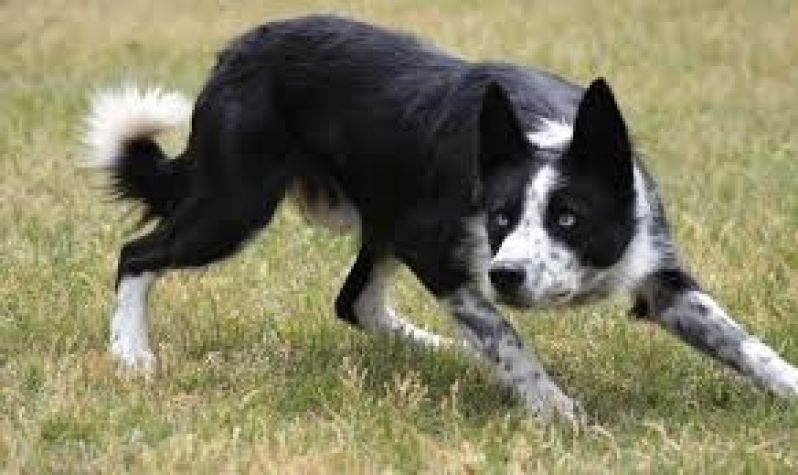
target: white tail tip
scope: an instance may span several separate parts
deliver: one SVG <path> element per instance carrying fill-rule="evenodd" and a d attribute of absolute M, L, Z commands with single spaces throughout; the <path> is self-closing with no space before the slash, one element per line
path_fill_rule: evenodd
<path fill-rule="evenodd" d="M 151 137 L 160 132 L 180 126 L 188 122 L 191 116 L 192 104 L 187 98 L 178 92 L 165 90 L 158 88 L 148 88 L 143 90 L 133 85 L 102 91 L 92 96 L 89 112 L 85 124 L 84 140 L 88 153 L 88 163 L 94 166 L 107 168 L 112 167 L 120 158 L 124 144 L 133 139 Z"/>

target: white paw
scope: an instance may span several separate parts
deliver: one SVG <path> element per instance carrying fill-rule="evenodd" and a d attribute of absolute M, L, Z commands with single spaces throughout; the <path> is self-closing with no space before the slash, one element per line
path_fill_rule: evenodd
<path fill-rule="evenodd" d="M 149 348 L 139 346 L 141 345 L 130 344 L 117 339 L 112 342 L 110 350 L 113 357 L 121 369 L 125 371 L 142 374 L 146 376 L 149 376 L 155 373 L 157 360 Z"/>
<path fill-rule="evenodd" d="M 743 372 L 748 374 L 775 395 L 786 398 L 798 398 L 798 369 L 787 362 L 769 347 L 758 340 L 752 338 L 741 343 L 741 351 Z"/>
<path fill-rule="evenodd" d="M 775 374 L 773 374 L 768 382 L 769 389 L 778 396 L 791 399 L 798 399 L 798 370 L 794 367 L 785 364 L 785 367 Z"/>

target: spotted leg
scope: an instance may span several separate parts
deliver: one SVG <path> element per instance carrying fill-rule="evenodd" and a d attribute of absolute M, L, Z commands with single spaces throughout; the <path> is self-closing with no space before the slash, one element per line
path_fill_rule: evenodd
<path fill-rule="evenodd" d="M 488 297 L 487 270 L 491 255 L 483 218 L 477 216 L 456 221 L 424 221 L 417 227 L 409 228 L 405 234 L 400 234 L 394 247 L 400 260 L 409 266 L 425 287 L 443 303 L 472 351 L 496 374 L 498 379 L 516 393 L 531 413 L 545 418 L 558 415 L 572 421 L 579 413 L 579 405 L 561 391 L 532 352 L 527 349 L 516 331 L 501 315 Z"/>
<path fill-rule="evenodd" d="M 468 341 L 487 364 L 492 367 L 499 379 L 518 394 L 532 413 L 547 418 L 557 414 L 571 421 L 578 415 L 579 407 L 578 403 L 564 394 L 550 377 L 532 352 L 526 349 L 520 337 L 513 327 L 501 316 L 493 305 L 479 292 L 467 287 L 462 287 L 447 297 L 445 301 L 456 323 Z"/>
<path fill-rule="evenodd" d="M 633 312 L 637 317 L 653 320 L 698 350 L 717 359 L 747 376 L 760 386 L 779 397 L 798 398 L 798 369 L 781 358 L 776 352 L 756 338 L 747 333 L 741 326 L 730 318 L 727 313 L 682 270 L 665 270 L 655 273 L 644 281 L 640 288 Z"/>

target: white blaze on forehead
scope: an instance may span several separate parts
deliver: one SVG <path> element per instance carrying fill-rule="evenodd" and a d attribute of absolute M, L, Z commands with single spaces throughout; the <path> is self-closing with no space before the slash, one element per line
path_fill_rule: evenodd
<path fill-rule="evenodd" d="M 549 240 L 544 227 L 544 217 L 549 195 L 558 182 L 560 173 L 553 167 L 548 165 L 542 167 L 534 176 L 527 186 L 522 214 L 516 226 L 506 237 L 495 256 L 493 261 L 530 259 L 539 253 L 541 246 L 545 245 L 544 240 Z"/>
<path fill-rule="evenodd" d="M 571 124 L 562 119 L 557 120 L 545 118 L 539 118 L 540 125 L 538 129 L 532 132 L 527 133 L 527 139 L 534 145 L 540 148 L 547 149 L 563 149 L 571 142 L 573 134 L 573 128 Z"/>
<path fill-rule="evenodd" d="M 553 245 L 544 228 L 544 220 L 546 208 L 551 191 L 555 188 L 561 179 L 559 171 L 551 165 L 545 165 L 537 171 L 527 186 L 522 215 L 514 230 L 506 237 L 492 261 L 530 259 L 540 256 L 543 247 L 548 252 Z M 562 119 L 553 119 L 540 117 L 538 121 L 539 125 L 537 129 L 527 133 L 527 139 L 535 146 L 542 149 L 563 149 L 570 143 L 573 133 L 572 125 Z"/>

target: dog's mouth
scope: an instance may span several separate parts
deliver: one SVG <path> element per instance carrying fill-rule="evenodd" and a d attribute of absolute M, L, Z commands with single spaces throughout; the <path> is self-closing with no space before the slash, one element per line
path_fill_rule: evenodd
<path fill-rule="evenodd" d="M 579 279 L 581 285 L 570 285 L 564 282 L 560 282 L 548 273 L 537 275 L 528 273 L 525 268 L 530 266 L 504 262 L 493 265 L 489 273 L 489 277 L 497 302 L 518 308 L 551 308 L 580 305 L 597 301 L 608 295 L 604 286 L 600 285 L 600 280 L 594 279 L 589 280 Z"/>
<path fill-rule="evenodd" d="M 576 293 L 569 291 L 559 291 L 540 296 L 531 296 L 516 292 L 501 292 L 497 290 L 495 294 L 498 302 L 507 305 L 518 308 L 548 308 L 565 306 L 573 304 L 579 298 Z"/>

